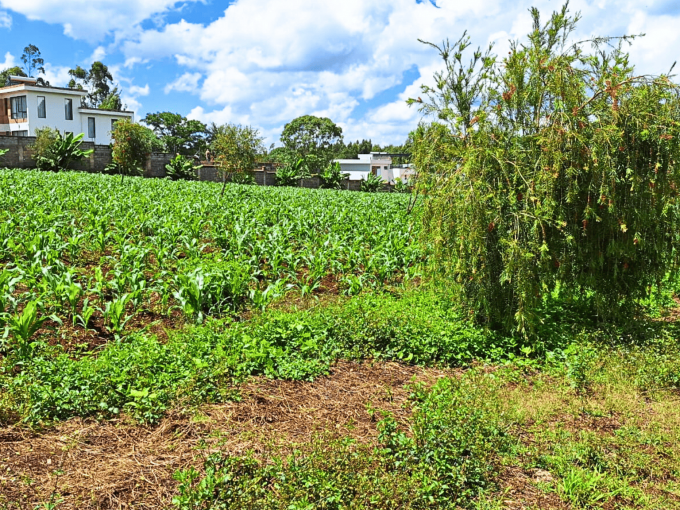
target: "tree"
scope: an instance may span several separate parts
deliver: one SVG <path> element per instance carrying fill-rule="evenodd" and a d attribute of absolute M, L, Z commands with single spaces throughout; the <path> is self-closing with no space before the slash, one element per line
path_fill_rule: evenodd
<path fill-rule="evenodd" d="M 434 87 L 424 86 L 420 97 L 408 100 L 440 123 L 421 127 L 413 136 L 413 160 L 419 173 L 418 187 L 427 193 L 423 214 L 424 236 L 433 249 L 433 268 L 456 281 L 465 305 L 488 325 L 508 332 L 515 328 L 530 337 L 541 322 L 539 314 L 544 298 L 554 291 L 570 299 L 590 299 L 593 311 L 602 319 L 619 320 L 631 316 L 631 307 L 661 284 L 677 262 L 680 222 L 678 195 L 680 183 L 680 88 L 665 76 L 636 76 L 623 47 L 631 38 L 597 38 L 587 42 L 571 43 L 579 15 L 571 16 L 566 5 L 543 24 L 536 9 L 532 9 L 533 29 L 525 43 L 512 42 L 508 56 L 500 61 L 489 51 L 475 50 L 469 63 L 462 60 L 471 43 L 465 35 L 455 43 L 431 44 L 440 53 L 446 69 L 434 76 Z"/>
<path fill-rule="evenodd" d="M 207 145 L 206 136 L 208 130 L 205 124 L 197 120 L 190 120 L 178 113 L 164 112 L 157 113 L 147 114 L 143 122 L 150 126 L 164 145 L 166 152 L 177 153 L 188 156 L 193 156 L 200 153 Z M 213 125 L 213 128 L 218 129 L 217 127 Z"/>
<path fill-rule="evenodd" d="M 24 64 L 24 68 L 28 77 L 33 77 L 33 72 L 36 71 L 41 74 L 45 74 L 44 60 L 41 56 L 41 53 L 37 46 L 30 44 L 24 48 L 21 59 Z M 37 85 L 44 86 L 49 86 L 49 82 L 45 81 L 43 77 L 37 77 Z"/>
<path fill-rule="evenodd" d="M 142 169 L 151 150 L 151 144 L 145 127 L 125 119 L 120 119 L 115 125 L 111 133 L 111 137 L 114 141 L 112 149 L 112 156 L 113 162 L 117 165 L 121 178 L 121 183 L 125 175 L 133 175 L 142 173 Z"/>
<path fill-rule="evenodd" d="M 316 169 L 325 167 L 333 157 L 333 146 L 342 141 L 342 129 L 329 119 L 308 115 L 297 118 L 285 125 L 281 137 L 281 141 L 294 160 L 303 158 L 311 168 Z"/>
<path fill-rule="evenodd" d="M 99 61 L 94 61 L 89 71 L 79 66 L 67 72 L 71 77 L 67 87 L 82 90 L 88 90 L 88 94 L 83 100 L 83 105 L 93 108 L 98 108 L 112 110 L 119 110 L 124 108 L 118 87 L 113 85 L 113 78 L 107 66 Z"/>
<path fill-rule="evenodd" d="M 26 77 L 26 75 L 22 68 L 18 66 L 8 68 L 0 72 L 0 87 L 4 87 L 9 85 L 10 80 L 10 76 L 19 76 Z"/>
<path fill-rule="evenodd" d="M 264 148 L 262 144 L 263 140 L 259 133 L 259 130 L 250 126 L 244 126 L 233 124 L 225 124 L 219 128 L 211 147 L 216 155 L 216 160 L 220 168 L 225 175 L 224 183 L 222 189 L 221 196 L 223 196 L 226 184 L 226 174 L 232 174 L 248 172 L 252 171 L 255 163 L 257 154 L 262 152 Z"/>

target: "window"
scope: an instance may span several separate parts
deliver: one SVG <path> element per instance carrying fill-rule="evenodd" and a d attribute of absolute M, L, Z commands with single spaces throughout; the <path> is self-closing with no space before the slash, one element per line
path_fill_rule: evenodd
<path fill-rule="evenodd" d="M 96 138 L 96 133 L 95 118 L 93 117 L 88 117 L 88 138 L 92 139 Z"/>
<path fill-rule="evenodd" d="M 11 108 L 11 119 L 27 119 L 26 96 L 19 96 L 10 98 Z"/>
<path fill-rule="evenodd" d="M 65 120 L 73 120 L 73 108 L 72 99 L 65 99 Z"/>
<path fill-rule="evenodd" d="M 21 137 L 27 137 L 28 135 L 28 131 L 26 130 L 22 130 L 18 131 L 12 131 L 12 136 Z"/>
<path fill-rule="evenodd" d="M 118 120 L 119 119 L 111 119 L 111 131 L 113 131 Z"/>
<path fill-rule="evenodd" d="M 38 118 L 46 118 L 46 100 L 45 96 L 37 96 L 38 102 Z"/>

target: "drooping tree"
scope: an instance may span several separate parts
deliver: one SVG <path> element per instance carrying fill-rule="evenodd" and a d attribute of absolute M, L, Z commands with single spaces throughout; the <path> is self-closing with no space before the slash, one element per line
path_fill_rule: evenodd
<path fill-rule="evenodd" d="M 471 44 L 465 35 L 454 44 L 431 45 L 441 54 L 445 69 L 434 76 L 434 86 L 423 86 L 421 96 L 408 101 L 438 121 L 413 133 L 413 159 L 419 174 L 419 186 L 427 195 L 423 212 L 424 234 L 433 249 L 433 267 L 458 283 L 465 304 L 486 324 L 508 331 L 515 328 L 530 336 L 542 319 L 537 313 L 545 295 L 558 289 L 564 296 L 592 299 L 593 309 L 603 319 L 614 320 L 630 316 L 630 308 L 660 285 L 677 262 L 680 221 L 678 198 L 680 181 L 680 93 L 668 75 L 648 76 L 636 74 L 624 48 L 633 38 L 597 38 L 583 42 L 572 42 L 579 15 L 570 15 L 567 4 L 542 24 L 538 11 L 532 8 L 533 27 L 526 40 L 512 42 L 509 54 L 500 61 L 490 49 L 473 51 L 469 63 L 463 59 Z"/>

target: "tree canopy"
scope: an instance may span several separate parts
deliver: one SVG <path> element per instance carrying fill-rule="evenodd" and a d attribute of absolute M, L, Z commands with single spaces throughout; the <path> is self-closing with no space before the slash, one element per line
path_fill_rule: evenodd
<path fill-rule="evenodd" d="M 113 77 L 107 66 L 99 61 L 94 61 L 89 71 L 78 65 L 68 73 L 71 77 L 67 87 L 82 90 L 88 90 L 88 95 L 83 99 L 84 105 L 94 108 L 98 108 L 110 110 L 119 110 L 124 109 L 118 87 L 113 85 Z"/>
<path fill-rule="evenodd" d="M 178 113 L 166 112 L 148 113 L 143 120 L 144 123 L 151 127 L 164 146 L 167 152 L 178 153 L 183 155 L 192 156 L 202 151 L 206 145 L 207 128 L 205 124 L 197 120 L 190 120 Z"/>
<path fill-rule="evenodd" d="M 306 115 L 297 118 L 285 125 L 280 140 L 293 159 L 305 158 L 310 166 L 324 168 L 333 157 L 333 146 L 342 140 L 342 129 L 328 118 L 317 117 L 310 115 Z"/>
<path fill-rule="evenodd" d="M 216 130 L 215 137 L 211 146 L 216 155 L 216 161 L 224 173 L 231 174 L 249 172 L 253 170 L 257 155 L 265 149 L 262 144 L 263 139 L 260 135 L 259 130 L 249 126 L 244 126 L 233 124 L 225 124 Z M 224 193 L 224 184 L 221 192 Z"/>
<path fill-rule="evenodd" d="M 0 72 L 0 87 L 4 87 L 9 85 L 10 80 L 10 76 L 19 76 L 26 77 L 26 75 L 22 68 L 18 66 L 13 66 L 15 67 L 7 68 Z"/>
<path fill-rule="evenodd" d="M 637 75 L 624 48 L 633 38 L 598 38 L 574 44 L 573 34 L 580 15 L 571 16 L 566 5 L 543 24 L 538 11 L 532 8 L 533 26 L 526 40 L 512 42 L 509 54 L 499 60 L 490 49 L 472 51 L 470 61 L 463 60 L 471 45 L 466 35 L 455 43 L 431 44 L 441 55 L 445 70 L 434 75 L 434 86 L 423 86 L 421 96 L 408 101 L 438 121 L 413 132 L 414 160 L 419 172 L 419 187 L 427 193 L 423 217 L 427 242 L 432 243 L 434 267 L 458 283 L 463 301 L 478 318 L 493 327 L 532 334 L 541 321 L 538 310 L 554 291 L 571 299 L 592 300 L 592 310 L 601 320 L 631 317 L 630 308 L 662 283 L 677 261 L 680 225 L 678 194 L 680 187 L 680 92 L 667 75 L 647 76 Z"/>

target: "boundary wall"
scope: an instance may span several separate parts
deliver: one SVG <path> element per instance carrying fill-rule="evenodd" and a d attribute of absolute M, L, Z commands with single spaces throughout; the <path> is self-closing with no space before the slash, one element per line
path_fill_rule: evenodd
<path fill-rule="evenodd" d="M 31 147 L 35 142 L 36 137 L 22 137 L 0 136 L 0 149 L 10 150 L 0 160 L 0 167 L 17 168 L 36 168 Z M 95 173 L 102 172 L 112 161 L 111 147 L 107 145 L 96 145 L 91 142 L 82 142 L 81 149 L 86 150 L 93 149 L 93 153 L 88 157 L 78 162 L 71 163 L 70 169 Z M 161 153 L 152 153 L 148 159 L 144 171 L 144 177 L 153 178 L 164 178 L 166 174 L 165 166 L 173 158 L 175 154 Z M 258 167 L 253 170 L 253 175 L 257 184 L 261 186 L 276 186 L 276 165 L 269 163 L 257 163 Z M 197 171 L 197 177 L 199 181 L 223 182 L 225 178 L 229 182 L 230 178 L 219 171 L 212 163 L 202 162 L 203 166 Z M 310 178 L 299 179 L 298 187 L 314 189 L 322 187 L 319 177 L 315 176 Z M 361 181 L 345 179 L 342 184 L 342 189 L 353 191 L 360 191 Z M 394 186 L 386 183 L 382 191 L 389 192 L 393 191 Z"/>

